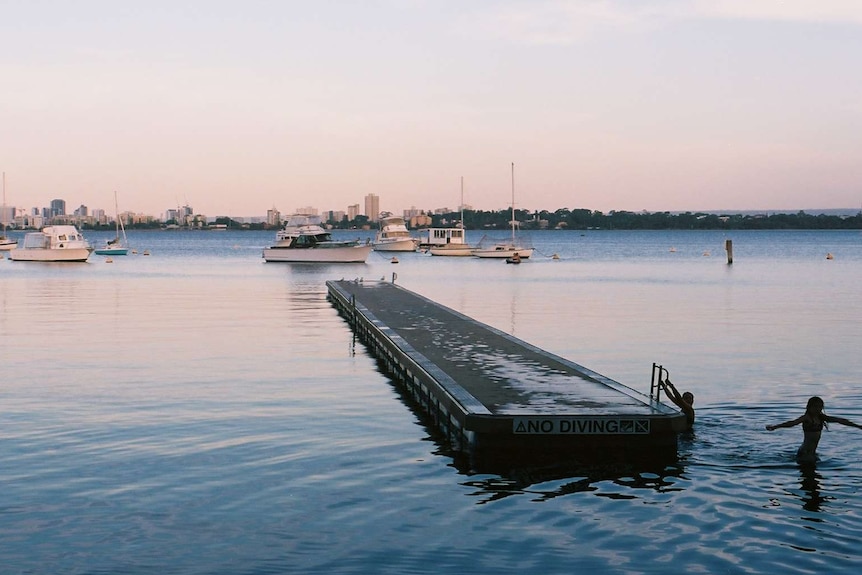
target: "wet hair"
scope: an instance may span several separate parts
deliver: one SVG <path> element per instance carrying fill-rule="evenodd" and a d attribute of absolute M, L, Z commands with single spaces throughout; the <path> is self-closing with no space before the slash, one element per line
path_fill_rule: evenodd
<path fill-rule="evenodd" d="M 690 405 L 694 405 L 694 395 L 690 392 L 687 391 L 682 394 L 682 398 Z"/>
<path fill-rule="evenodd" d="M 810 397 L 806 406 L 806 415 L 822 423 L 824 428 L 828 429 L 828 424 L 825 418 L 824 408 L 825 406 L 824 401 L 818 395 Z"/>

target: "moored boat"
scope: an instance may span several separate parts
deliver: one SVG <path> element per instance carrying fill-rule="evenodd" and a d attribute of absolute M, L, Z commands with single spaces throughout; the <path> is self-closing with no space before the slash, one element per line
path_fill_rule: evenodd
<path fill-rule="evenodd" d="M 95 249 L 94 252 L 98 255 L 106 255 L 110 256 L 117 255 L 127 255 L 130 249 L 125 245 L 117 238 L 110 240 L 102 247 Z"/>
<path fill-rule="evenodd" d="M 512 193 L 511 216 L 511 240 L 497 241 L 483 237 L 472 252 L 472 255 L 482 258 L 505 258 L 509 259 L 513 258 L 515 254 L 519 255 L 519 263 L 521 259 L 527 259 L 533 254 L 533 248 L 520 239 L 516 237 L 515 229 L 516 225 L 515 216 L 514 168 L 514 163 L 512 163 Z"/>
<path fill-rule="evenodd" d="M 431 255 L 438 256 L 444 256 L 467 257 L 473 255 L 473 247 L 466 244 L 461 244 L 452 243 L 438 246 L 433 246 L 428 249 Z"/>
<path fill-rule="evenodd" d="M 14 261 L 63 262 L 86 262 L 93 248 L 74 225 L 56 225 L 45 227 L 40 231 L 25 234 L 21 247 L 10 251 L 9 258 Z"/>
<path fill-rule="evenodd" d="M 262 251 L 265 262 L 310 263 L 364 263 L 372 250 L 371 243 L 363 243 L 357 240 L 345 241 L 332 240 L 331 233 L 321 227 L 319 215 L 297 214 L 291 216 L 276 236 L 276 243 Z"/>
<path fill-rule="evenodd" d="M 6 194 L 5 179 L 5 171 L 2 175 L 3 193 L 2 216 L 2 232 L 0 232 L 0 251 L 8 251 L 16 248 L 18 241 L 12 238 L 7 235 L 7 230 L 8 226 L 7 219 Z"/>
<path fill-rule="evenodd" d="M 467 244 L 465 230 L 459 227 L 451 228 L 431 228 L 423 230 L 423 234 L 420 240 L 420 247 L 428 250 L 435 255 L 457 255 L 456 251 L 466 252 L 466 255 L 471 255 L 470 250 L 473 248 Z M 445 250 L 448 254 L 441 254 Z"/>
<path fill-rule="evenodd" d="M 388 212 L 384 212 L 380 214 L 380 228 L 372 245 L 374 251 L 409 252 L 416 251 L 419 243 L 418 239 L 413 237 L 407 228 L 404 218 L 395 216 Z"/>
<path fill-rule="evenodd" d="M 129 251 L 128 241 L 125 232 L 124 226 L 121 220 L 118 209 L 117 195 L 115 191 L 115 222 L 116 234 L 114 239 L 108 240 L 104 246 L 96 249 L 95 253 L 99 255 L 127 255 Z"/>
<path fill-rule="evenodd" d="M 461 199 L 460 206 L 461 214 L 460 221 L 456 227 L 448 228 L 432 228 L 427 231 L 427 237 L 423 243 L 431 254 L 437 256 L 456 256 L 460 257 L 471 256 L 474 248 L 467 243 L 466 232 L 464 228 L 464 184 L 462 176 L 461 181 Z"/>
<path fill-rule="evenodd" d="M 512 259 L 517 253 L 519 260 L 528 259 L 534 251 L 532 247 L 527 247 L 523 241 L 498 241 L 491 239 L 486 236 L 482 239 L 472 251 L 472 255 L 481 258 L 485 258 Z"/>

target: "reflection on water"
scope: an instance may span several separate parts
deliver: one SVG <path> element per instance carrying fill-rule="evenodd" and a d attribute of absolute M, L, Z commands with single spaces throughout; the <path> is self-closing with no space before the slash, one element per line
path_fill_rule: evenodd
<path fill-rule="evenodd" d="M 817 472 L 815 466 L 811 465 L 800 466 L 800 468 L 803 508 L 807 511 L 817 512 L 821 511 L 821 505 L 827 501 L 828 497 L 823 496 L 820 491 L 820 482 L 822 478 Z M 811 521 L 822 521 L 822 518 L 810 517 L 804 518 Z"/>
<path fill-rule="evenodd" d="M 638 499 L 639 490 L 653 490 L 657 492 L 678 491 L 683 489 L 676 480 L 682 477 L 683 471 L 681 467 L 670 466 L 651 471 L 633 464 L 607 464 L 605 465 L 577 466 L 568 467 L 564 465 L 538 468 L 518 468 L 490 477 L 472 479 L 462 483 L 475 489 L 468 496 L 477 498 L 476 504 L 485 504 L 516 495 L 524 495 L 535 501 L 546 501 L 558 497 L 580 493 L 587 493 L 612 499 Z"/>

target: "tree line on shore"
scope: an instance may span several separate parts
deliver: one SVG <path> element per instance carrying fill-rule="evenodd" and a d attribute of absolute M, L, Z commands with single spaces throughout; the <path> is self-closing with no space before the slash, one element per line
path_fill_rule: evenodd
<path fill-rule="evenodd" d="M 862 229 L 862 211 L 852 216 L 844 216 L 821 214 L 813 215 L 800 211 L 795 213 L 751 214 L 720 214 L 700 212 L 686 212 L 682 213 L 613 211 L 606 213 L 584 209 L 560 209 L 553 212 L 544 211 L 532 213 L 522 212 L 520 217 L 516 214 L 516 220 L 520 220 L 522 228 L 546 228 L 630 230 L 667 230 L 672 229 L 689 230 L 780 229 Z M 480 228 L 491 224 L 500 227 L 499 212 L 496 219 L 486 217 L 487 212 L 476 212 L 477 218 L 473 227 Z M 505 225 L 510 225 L 508 214 L 505 218 Z M 471 227 L 465 212 L 467 227 Z"/>
<path fill-rule="evenodd" d="M 625 230 L 767 230 L 787 229 L 838 230 L 844 229 L 862 230 L 862 211 L 850 216 L 822 214 L 809 214 L 805 212 L 761 214 L 720 214 L 701 212 L 686 212 L 682 213 L 614 211 L 606 213 L 584 209 L 559 209 L 553 212 L 544 210 L 540 211 L 515 210 L 515 219 L 520 229 L 561 229 L 584 230 L 592 229 Z M 496 230 L 511 229 L 511 210 L 490 211 L 474 210 L 464 210 L 464 227 L 469 230 Z M 363 214 L 354 219 L 328 223 L 337 229 L 375 229 L 378 225 Z M 274 227 L 263 223 L 243 223 L 224 216 L 215 220 L 216 225 L 230 229 L 266 230 Z M 455 227 L 461 218 L 460 211 L 440 214 L 429 214 L 431 225 L 426 227 Z M 127 228 L 146 229 L 163 227 L 168 223 L 155 222 L 141 225 L 128 224 Z M 113 229 L 113 224 L 94 226 L 88 229 Z"/>

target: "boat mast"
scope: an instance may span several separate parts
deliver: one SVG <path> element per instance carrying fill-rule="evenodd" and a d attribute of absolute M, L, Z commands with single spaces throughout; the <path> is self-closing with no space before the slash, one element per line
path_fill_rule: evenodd
<path fill-rule="evenodd" d="M 5 239 L 8 226 L 6 209 L 7 211 L 6 200 L 6 191 L 5 170 L 2 174 L 3 197 L 2 210 L 2 234 L 0 234 Z"/>
<path fill-rule="evenodd" d="M 463 200 L 464 196 L 464 179 L 461 175 L 461 190 L 460 213 L 460 217 L 461 229 L 463 230 L 465 229 L 464 220 L 464 204 Z"/>
<path fill-rule="evenodd" d="M 512 196 L 511 211 L 512 243 L 514 247 L 515 241 L 515 197 L 514 174 L 514 162 L 512 162 L 511 167 L 511 176 Z"/>
<path fill-rule="evenodd" d="M 115 217 L 116 221 L 115 223 L 117 240 L 120 236 L 120 230 L 122 230 L 122 234 L 124 243 L 128 242 L 125 234 L 125 230 L 120 218 L 119 214 L 118 205 L 117 192 L 115 189 Z"/>

